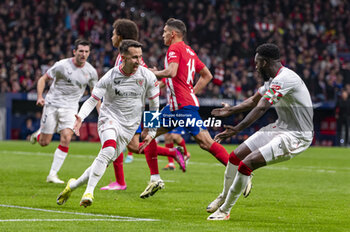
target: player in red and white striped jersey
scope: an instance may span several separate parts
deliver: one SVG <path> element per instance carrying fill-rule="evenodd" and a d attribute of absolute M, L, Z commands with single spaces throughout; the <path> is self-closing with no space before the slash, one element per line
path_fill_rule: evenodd
<path fill-rule="evenodd" d="M 169 101 L 169 105 L 162 110 L 161 120 L 167 118 L 167 115 L 175 115 L 175 120 L 201 120 L 200 116 L 198 112 L 199 107 L 199 103 L 195 94 L 204 88 L 212 78 L 210 71 L 199 59 L 196 53 L 192 50 L 190 46 L 186 45 L 183 40 L 186 33 L 186 26 L 181 20 L 170 18 L 165 25 L 163 34 L 164 44 L 169 46 L 166 57 L 164 70 L 151 69 L 158 79 L 167 78 L 166 82 L 171 94 Z M 223 146 L 213 140 L 204 126 L 199 126 L 196 122 L 195 125 L 190 127 L 184 127 L 196 140 L 202 149 L 209 151 L 213 155 L 222 163 L 226 165 L 228 161 L 229 155 Z M 175 128 L 169 127 L 166 128 L 162 127 L 157 130 L 157 136 L 165 133 Z M 195 73 L 199 73 L 200 77 L 197 83 L 193 86 Z M 143 194 L 147 194 L 147 190 L 152 191 L 152 182 L 147 187 Z M 142 146 L 141 150 L 146 147 Z"/>

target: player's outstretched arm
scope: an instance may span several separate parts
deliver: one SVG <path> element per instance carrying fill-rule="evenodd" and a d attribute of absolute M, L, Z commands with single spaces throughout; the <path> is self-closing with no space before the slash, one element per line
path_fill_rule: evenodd
<path fill-rule="evenodd" d="M 41 107 L 44 106 L 45 102 L 44 98 L 43 97 L 43 93 L 46 83 L 46 82 L 49 78 L 49 76 L 45 73 L 44 75 L 39 78 L 37 85 L 37 100 L 36 105 L 41 106 Z"/>
<path fill-rule="evenodd" d="M 205 67 L 199 72 L 200 76 L 200 77 L 193 89 L 195 94 L 199 93 L 210 81 L 213 77 L 208 68 L 206 67 Z"/>
<path fill-rule="evenodd" d="M 221 141 L 238 133 L 248 127 L 252 124 L 264 114 L 271 106 L 271 104 L 264 98 L 259 101 L 257 105 L 240 123 L 235 126 L 229 126 L 225 125 L 226 130 L 223 132 L 215 136 L 214 140 L 217 142 L 221 142 Z"/>
<path fill-rule="evenodd" d="M 256 92 L 255 94 L 238 105 L 229 107 L 228 104 L 222 106 L 224 106 L 223 108 L 219 108 L 213 109 L 211 113 L 213 116 L 222 117 L 227 117 L 238 113 L 245 112 L 252 109 L 257 106 L 258 103 L 262 97 L 259 92 Z"/>

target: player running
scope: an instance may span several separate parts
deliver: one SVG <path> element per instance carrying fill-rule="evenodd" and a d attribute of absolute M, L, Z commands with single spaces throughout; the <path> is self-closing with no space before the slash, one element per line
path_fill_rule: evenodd
<path fill-rule="evenodd" d="M 129 144 L 135 133 L 141 121 L 142 113 L 146 98 L 148 98 L 150 109 L 154 110 L 158 110 L 159 106 L 159 89 L 157 80 L 154 74 L 146 68 L 140 65 L 142 61 L 142 46 L 139 42 L 132 40 L 123 40 L 120 47 L 120 51 L 122 58 L 122 64 L 109 70 L 98 82 L 95 87 L 90 98 L 84 103 L 76 117 L 76 121 L 74 127 L 75 133 L 79 136 L 79 129 L 83 121 L 90 113 L 100 99 L 104 98 L 100 111 L 98 122 L 98 130 L 102 146 L 98 155 L 90 167 L 77 179 L 70 179 L 65 189 L 59 195 L 57 199 L 57 204 L 62 205 L 68 200 L 73 190 L 87 182 L 87 187 L 81 200 L 80 205 L 86 207 L 91 205 L 94 199 L 93 195 L 94 189 L 106 170 L 106 168 L 125 148 Z M 150 129 L 144 140 L 145 144 L 148 145 L 154 137 L 156 133 L 156 129 Z"/>
<path fill-rule="evenodd" d="M 53 160 L 49 174 L 46 181 L 50 183 L 64 184 L 64 181 L 59 179 L 57 174 L 67 156 L 71 139 L 73 134 L 74 116 L 78 110 L 80 97 L 82 97 L 87 85 L 92 89 L 98 80 L 97 72 L 90 63 L 87 62 L 90 52 L 90 42 L 81 39 L 75 40 L 75 47 L 73 51 L 74 57 L 64 59 L 57 62 L 39 79 L 37 87 L 37 105 L 43 107 L 43 111 L 40 129 L 31 135 L 30 142 L 33 144 L 37 142 L 42 146 L 47 146 L 51 141 L 54 133 L 57 132 L 60 134 L 60 143 L 58 147 L 55 151 Z M 46 81 L 53 80 L 48 93 L 44 100 L 43 93 Z"/>
<path fill-rule="evenodd" d="M 232 107 L 227 106 L 223 108 L 213 110 L 212 114 L 216 116 L 222 116 L 226 117 L 233 114 L 251 110 L 251 111 L 237 126 L 225 126 L 226 130 L 215 137 L 215 140 L 219 142 L 238 133 L 248 127 L 258 119 L 274 104 L 278 117 L 277 121 L 264 127 L 250 137 L 230 154 L 229 162 L 226 168 L 223 189 L 222 193 L 211 203 L 207 206 L 207 212 L 213 213 L 208 218 L 208 220 L 229 220 L 231 209 L 236 202 L 249 181 L 254 170 L 264 166 L 288 160 L 294 157 L 308 148 L 312 142 L 313 136 L 313 113 L 311 97 L 305 84 L 301 78 L 293 71 L 283 66 L 280 61 L 280 57 L 279 48 L 273 44 L 263 44 L 258 47 L 256 51 L 255 60 L 257 70 L 265 80 L 264 86 L 260 87 L 257 93 L 240 104 Z"/>
<path fill-rule="evenodd" d="M 160 118 L 161 123 L 163 118 L 170 120 L 169 116 L 175 116 L 170 119 L 175 121 L 184 120 L 182 121 L 192 120 L 201 120 L 199 113 L 199 103 L 195 94 L 202 90 L 213 77 L 207 67 L 201 62 L 191 47 L 185 44 L 183 40 L 186 34 L 186 26 L 181 20 L 170 18 L 165 25 L 163 33 L 164 44 L 169 47 L 165 59 L 165 69 L 159 71 L 155 69 L 151 69 L 158 79 L 166 78 L 166 83 L 171 93 L 169 100 L 169 104 L 163 108 Z M 195 139 L 201 148 L 208 151 L 223 164 L 227 164 L 229 155 L 223 146 L 213 140 L 204 126 L 198 126 L 196 124 L 192 127 L 186 127 L 185 130 L 189 132 Z M 147 197 L 152 193 L 157 190 L 157 181 L 161 181 L 160 176 L 151 176 L 151 180 L 149 184 L 141 195 L 142 198 Z M 158 128 L 156 137 L 175 128 L 171 126 Z M 200 78 L 193 88 L 194 77 L 195 73 L 200 73 Z M 155 161 L 152 168 L 158 169 L 158 163 Z M 156 153 L 154 160 L 157 161 Z M 140 150 L 146 147 L 143 145 Z"/>
<path fill-rule="evenodd" d="M 138 28 L 135 22 L 128 19 L 117 19 L 113 24 L 113 31 L 112 42 L 114 47 L 118 48 L 123 40 L 128 39 L 137 41 L 139 34 Z M 123 165 L 123 153 L 121 153 L 117 159 L 113 163 L 116 180 L 112 182 L 106 186 L 102 187 L 101 190 L 125 190 L 127 187 L 125 180 Z M 140 145 L 139 140 L 141 131 L 141 127 L 140 125 L 135 134 L 127 146 L 128 151 L 134 153 L 139 154 L 139 147 Z M 175 148 L 171 148 L 173 149 L 158 147 L 163 151 L 165 155 L 175 158 L 180 165 L 184 166 L 184 162 L 181 153 Z M 152 149 L 146 149 L 144 153 L 148 164 L 149 163 L 152 162 L 151 159 L 153 153 L 158 151 L 154 148 Z M 116 60 L 115 65 L 116 67 L 122 63 L 122 57 L 120 53 L 119 53 Z M 147 66 L 141 57 L 140 65 L 147 68 Z"/>

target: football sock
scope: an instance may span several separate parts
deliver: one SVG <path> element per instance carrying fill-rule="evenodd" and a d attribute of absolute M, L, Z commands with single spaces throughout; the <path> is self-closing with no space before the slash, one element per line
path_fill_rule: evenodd
<path fill-rule="evenodd" d="M 63 164 L 64 161 L 67 155 L 69 149 L 70 148 L 59 145 L 57 149 L 55 151 L 53 160 L 51 168 L 49 175 L 51 176 L 55 176 L 60 169 Z"/>
<path fill-rule="evenodd" d="M 90 175 L 91 166 L 87 168 L 84 172 L 77 180 L 70 183 L 69 187 L 73 190 L 82 185 L 86 183 L 87 183 L 88 179 Z"/>
<path fill-rule="evenodd" d="M 150 180 L 152 182 L 153 182 L 157 181 L 161 179 L 159 174 L 153 174 L 155 175 L 151 175 Z"/>
<path fill-rule="evenodd" d="M 144 150 L 145 155 L 148 166 L 149 166 L 151 176 L 152 175 L 159 174 L 158 164 L 157 157 L 157 144 L 155 140 L 153 139 L 151 142 Z"/>
<path fill-rule="evenodd" d="M 134 154 L 132 152 L 128 151 L 128 154 L 126 155 L 131 156 Z"/>
<path fill-rule="evenodd" d="M 107 146 L 109 147 L 102 148 L 99 154 L 94 161 L 91 166 L 90 174 L 89 177 L 86 189 L 84 194 L 89 193 L 93 194 L 95 188 L 97 184 L 103 175 L 109 163 L 111 156 L 112 158 L 115 152 L 115 148 L 111 146 Z"/>
<path fill-rule="evenodd" d="M 174 148 L 170 148 L 166 147 L 157 146 L 157 151 L 158 155 L 172 157 L 174 158 L 176 156 L 176 152 Z"/>
<path fill-rule="evenodd" d="M 125 185 L 125 181 L 123 167 L 123 153 L 121 153 L 117 159 L 113 162 L 114 171 L 116 179 L 116 182 L 121 185 Z"/>
<path fill-rule="evenodd" d="M 235 176 L 238 169 L 238 166 L 241 161 L 235 154 L 233 150 L 231 154 L 230 153 L 229 161 L 226 167 L 224 179 L 224 183 L 222 195 L 225 197 L 226 197 L 229 190 L 233 182 Z"/>
<path fill-rule="evenodd" d="M 235 165 L 230 162 L 229 161 L 226 167 L 224 179 L 223 191 L 222 192 L 223 197 L 226 197 L 230 188 L 232 184 L 238 168 L 239 167 Z"/>
<path fill-rule="evenodd" d="M 170 156 L 166 157 L 168 158 L 168 163 L 171 164 L 169 163 L 174 163 L 174 158 Z M 165 144 L 165 147 L 168 148 L 173 148 L 174 146 L 174 144 L 173 143 L 172 143 Z M 159 155 L 159 150 L 158 153 Z"/>
<path fill-rule="evenodd" d="M 214 142 L 211 146 L 209 150 L 210 153 L 215 156 L 215 158 L 221 162 L 222 164 L 227 165 L 229 157 L 229 155 L 223 146 L 216 142 Z"/>
<path fill-rule="evenodd" d="M 182 140 L 178 145 L 182 147 L 183 147 L 185 156 L 187 156 L 187 151 L 186 144 L 184 139 L 182 139 Z"/>
<path fill-rule="evenodd" d="M 238 166 L 238 171 L 236 175 L 232 185 L 229 190 L 225 202 L 220 208 L 223 212 L 230 213 L 231 209 L 236 202 L 249 181 L 252 170 L 241 161 L 239 167 Z"/>

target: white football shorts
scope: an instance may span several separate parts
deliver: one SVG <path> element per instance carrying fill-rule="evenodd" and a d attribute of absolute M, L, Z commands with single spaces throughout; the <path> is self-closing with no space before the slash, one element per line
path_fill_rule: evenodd
<path fill-rule="evenodd" d="M 41 133 L 48 134 L 54 134 L 55 132 L 59 133 L 60 131 L 64 129 L 69 128 L 73 130 L 73 128 L 75 120 L 75 114 L 77 114 L 77 110 L 75 109 L 54 107 L 54 106 L 45 105 L 43 109 L 43 113 L 41 119 Z"/>
<path fill-rule="evenodd" d="M 114 157 L 111 157 L 112 161 L 113 161 L 118 157 L 121 152 L 123 152 L 126 147 L 129 143 L 133 137 L 137 128 L 138 128 L 138 125 L 135 125 L 134 128 L 129 128 L 129 129 L 120 125 L 118 121 L 105 117 L 100 117 L 98 123 L 98 131 L 101 142 L 102 147 L 103 146 L 104 142 L 111 139 L 116 141 L 116 151 Z M 114 133 L 112 132 L 110 131 L 114 131 Z"/>
<path fill-rule="evenodd" d="M 308 137 L 299 137 L 295 135 L 295 133 L 278 128 L 274 122 L 262 128 L 251 136 L 244 142 L 248 147 L 252 151 L 259 149 L 265 160 L 267 164 L 277 163 L 288 160 L 294 157 L 300 153 L 306 150 L 310 145 L 312 141 L 312 132 L 308 133 Z"/>

